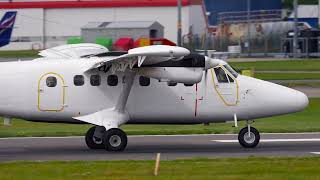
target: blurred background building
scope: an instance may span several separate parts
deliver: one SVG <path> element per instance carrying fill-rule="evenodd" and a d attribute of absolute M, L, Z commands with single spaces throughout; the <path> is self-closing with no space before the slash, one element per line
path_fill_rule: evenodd
<path fill-rule="evenodd" d="M 0 49 L 1 50 L 36 49 L 41 49 L 69 43 L 91 42 L 101 44 L 109 48 L 119 50 L 126 50 L 133 47 L 154 44 L 167 44 L 174 45 L 177 41 L 178 19 L 177 0 L 1 0 L 0 5 L 0 15 L 12 10 L 18 11 L 11 44 Z M 215 50 L 223 54 L 234 55 L 245 54 L 260 55 L 264 56 L 269 54 L 285 56 L 293 52 L 293 31 L 295 27 L 292 1 L 283 0 L 181 0 L 182 24 L 182 45 L 192 50 L 201 50 L 206 49 Z M 298 37 L 299 41 L 299 52 L 304 52 L 310 55 L 315 55 L 319 52 L 318 39 L 319 5 L 301 5 L 297 6 L 299 31 Z"/>

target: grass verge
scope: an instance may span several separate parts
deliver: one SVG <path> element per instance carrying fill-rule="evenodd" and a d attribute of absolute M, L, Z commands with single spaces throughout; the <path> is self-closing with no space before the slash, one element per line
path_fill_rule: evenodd
<path fill-rule="evenodd" d="M 38 57 L 38 52 L 40 51 L 34 50 L 20 50 L 18 51 L 0 51 L 0 58 L 25 58 L 34 57 Z"/>
<path fill-rule="evenodd" d="M 282 61 L 278 61 L 274 60 L 276 61 L 267 61 L 247 62 L 230 62 L 231 65 L 238 69 L 252 69 L 259 71 L 320 71 L 320 60 L 294 60 Z"/>
<path fill-rule="evenodd" d="M 281 84 L 284 86 L 291 87 L 312 87 L 316 88 L 320 87 L 320 82 L 314 82 L 314 83 L 312 82 L 308 83 L 310 82 L 304 83 L 305 82 L 298 83 L 300 82 L 297 82 L 293 83 L 285 83 Z"/>
<path fill-rule="evenodd" d="M 260 119 L 255 122 L 253 126 L 259 129 L 260 132 L 284 132 L 282 133 L 291 132 L 320 132 L 320 98 L 310 99 L 310 104 L 308 108 L 302 112 L 288 115 Z M 41 136 L 63 136 L 84 135 L 91 125 L 58 124 L 42 123 L 29 122 L 17 119 L 14 119 L 12 126 L 6 126 L 0 125 L 0 137 L 8 137 Z M 121 127 L 130 135 L 144 135 L 148 134 L 152 135 L 165 134 L 209 134 L 213 133 L 217 134 L 226 133 L 237 133 L 241 127 L 244 127 L 244 122 L 239 122 L 239 128 L 233 128 L 231 123 L 226 123 L 212 124 L 208 126 L 201 125 L 125 125 Z"/>
<path fill-rule="evenodd" d="M 254 76 L 256 78 L 266 80 L 305 80 L 320 79 L 320 73 L 255 73 Z"/>
<path fill-rule="evenodd" d="M 94 180 L 107 179 L 137 179 L 141 180 L 146 179 L 215 179 L 219 180 L 234 179 L 269 179 L 320 179 L 320 157 L 296 158 L 263 158 L 249 157 L 247 158 L 229 158 L 207 159 L 180 160 L 166 161 L 161 161 L 159 173 L 157 177 L 153 176 L 154 161 L 95 161 L 43 162 L 20 162 L 0 163 L 0 176 L 2 180 L 21 179 L 27 180 L 60 179 L 75 179 L 79 180 L 86 179 Z"/>

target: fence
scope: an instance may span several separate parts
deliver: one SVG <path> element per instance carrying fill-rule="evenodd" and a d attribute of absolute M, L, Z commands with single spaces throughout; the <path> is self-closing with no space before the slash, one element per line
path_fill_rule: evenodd
<path fill-rule="evenodd" d="M 246 56 L 265 57 L 269 56 L 288 57 L 292 57 L 296 54 L 293 53 L 293 38 L 270 36 L 255 38 L 250 39 L 249 44 L 247 39 L 236 39 L 231 40 L 226 37 L 220 37 L 207 34 L 201 35 L 194 35 L 192 36 L 188 35 L 184 36 L 183 41 L 183 46 L 193 51 L 204 50 L 215 50 L 216 54 L 223 56 L 223 55 L 240 57 L 241 56 Z M 316 38 L 298 38 L 298 51 L 296 55 L 298 57 L 320 57 L 320 38 L 314 37 Z"/>
<path fill-rule="evenodd" d="M 249 11 L 230 12 L 223 12 L 218 14 L 218 20 L 219 24 L 243 23 L 247 22 L 248 20 L 252 23 L 261 22 L 270 22 L 281 21 L 282 19 L 282 10 L 257 10 L 255 11 L 250 11 L 249 15 L 248 12 Z"/>
<path fill-rule="evenodd" d="M 208 49 L 215 50 L 221 52 L 228 52 L 231 46 L 238 46 L 242 54 L 243 53 L 266 53 L 264 54 L 273 53 L 279 53 L 283 52 L 282 43 L 282 39 L 279 37 L 263 37 L 251 38 L 249 41 L 245 38 L 231 39 L 227 37 L 210 35 L 208 34 L 202 34 L 204 35 L 183 36 L 183 43 L 184 47 L 186 47 L 191 50 L 201 49 L 203 50 Z"/>

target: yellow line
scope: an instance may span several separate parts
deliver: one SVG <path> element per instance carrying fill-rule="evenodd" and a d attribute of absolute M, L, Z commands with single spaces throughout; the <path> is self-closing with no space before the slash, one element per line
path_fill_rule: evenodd
<path fill-rule="evenodd" d="M 58 112 L 62 111 L 64 109 L 65 99 L 65 82 L 63 76 L 60 75 L 60 74 L 53 72 L 50 72 L 43 74 L 38 81 L 38 110 L 41 111 Z M 62 83 L 62 105 L 61 109 L 55 109 L 57 110 L 51 109 L 41 109 L 40 104 L 41 100 L 40 99 L 40 86 L 41 80 L 46 76 L 50 74 L 52 74 L 57 76 L 61 79 Z"/>

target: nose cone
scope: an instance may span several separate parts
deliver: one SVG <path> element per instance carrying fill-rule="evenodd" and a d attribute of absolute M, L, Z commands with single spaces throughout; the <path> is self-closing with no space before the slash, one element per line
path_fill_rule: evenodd
<path fill-rule="evenodd" d="M 264 90 L 265 94 L 269 94 L 268 99 L 267 101 L 264 97 L 264 100 L 261 100 L 267 103 L 265 104 L 269 109 L 270 113 L 276 115 L 281 114 L 285 114 L 297 112 L 304 110 L 308 105 L 309 103 L 308 97 L 303 93 L 299 91 L 289 88 L 282 86 L 276 84 L 270 83 L 270 87 Z"/>
<path fill-rule="evenodd" d="M 252 92 L 248 102 L 250 102 L 250 110 L 249 115 L 256 118 L 273 116 L 276 115 L 287 114 L 302 111 L 308 106 L 309 102 L 308 97 L 303 93 L 293 89 L 289 88 L 276 84 L 260 80 L 251 78 L 250 80 L 248 77 L 247 81 L 251 83 L 247 85 L 252 87 Z"/>
<path fill-rule="evenodd" d="M 295 90 L 293 91 L 295 91 L 293 95 L 295 98 L 295 105 L 293 105 L 293 109 L 295 109 L 297 111 L 301 111 L 305 109 L 308 105 L 309 104 L 309 100 L 307 96 L 303 93 L 299 91 Z"/>

